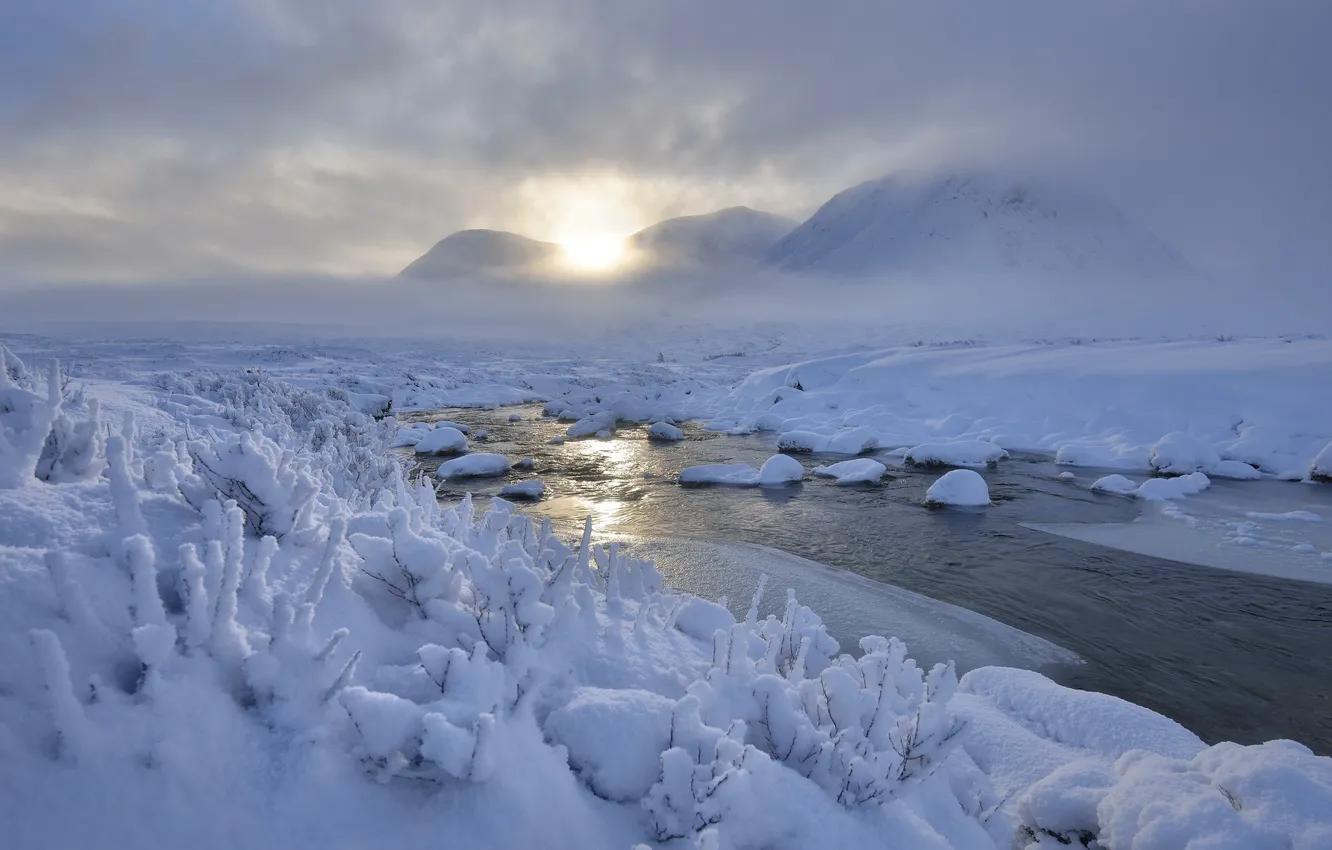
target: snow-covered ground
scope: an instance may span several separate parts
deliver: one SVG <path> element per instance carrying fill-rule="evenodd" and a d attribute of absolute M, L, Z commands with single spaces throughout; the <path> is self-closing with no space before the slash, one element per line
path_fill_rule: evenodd
<path fill-rule="evenodd" d="M 441 510 L 427 481 L 409 477 L 391 450 L 396 424 L 369 415 L 394 410 L 539 401 L 568 421 L 704 419 L 717 429 L 804 432 L 853 446 L 900 450 L 925 462 L 1006 462 L 1002 452 L 1049 451 L 1080 474 L 1069 486 L 1091 486 L 1080 464 L 1144 478 L 1168 458 L 1170 471 L 1214 476 L 1224 460 L 1254 466 L 1266 480 L 1225 482 L 1225 490 L 1324 487 L 1278 481 L 1310 477 L 1332 434 L 1332 343 L 1325 339 L 911 346 L 796 358 L 736 333 L 736 356 L 708 357 L 650 339 L 659 356 L 564 359 L 480 346 L 80 344 L 21 338 L 30 366 L 6 352 L 0 389 L 0 652 L 0 833 L 12 847 L 356 846 L 437 843 L 441 834 L 474 847 L 777 847 L 1044 848 L 1100 839 L 1115 850 L 1222 845 L 1320 850 L 1332 844 L 1332 763 L 1291 742 L 1208 747 L 1173 721 L 1113 697 L 1065 689 L 1035 672 L 1005 667 L 916 666 L 903 643 L 874 637 L 841 647 L 808 603 L 827 604 L 840 632 L 869 598 L 894 604 L 911 639 L 978 661 L 989 634 L 1035 667 L 1030 636 L 887 589 L 811 581 L 818 567 L 763 550 L 701 546 L 687 554 L 705 566 L 740 562 L 773 585 L 727 607 L 672 591 L 639 549 L 560 539 L 504 501 Z M 1304 534 L 1316 560 L 1330 512 L 1255 497 L 1220 546 L 1251 553 L 1260 541 Z M 1187 516 L 1223 487 L 1162 504 Z M 46 364 L 55 355 L 74 365 L 71 384 Z M 463 454 L 464 466 L 515 460 Z"/>

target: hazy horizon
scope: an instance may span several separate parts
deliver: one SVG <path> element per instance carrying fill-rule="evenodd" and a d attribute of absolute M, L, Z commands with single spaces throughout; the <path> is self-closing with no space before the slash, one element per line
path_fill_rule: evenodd
<path fill-rule="evenodd" d="M 801 219 L 834 193 L 862 180 L 910 169 L 987 169 L 1102 192 L 1211 274 L 1284 281 L 1308 291 L 1332 262 L 1325 226 L 1332 217 L 1332 171 L 1324 153 L 1332 122 L 1332 60 L 1321 41 L 1332 25 L 1332 7 L 1314 2 L 1131 2 L 1097 9 L 1046 1 L 1003 8 L 981 3 L 846 3 L 831 11 L 798 2 L 506 2 L 453 6 L 410 0 L 384 4 L 258 0 L 167 6 L 113 0 L 18 5 L 0 21 L 0 285 L 271 276 L 391 276 L 448 233 L 471 227 L 500 229 L 564 243 L 618 238 L 661 219 L 741 204 Z"/>

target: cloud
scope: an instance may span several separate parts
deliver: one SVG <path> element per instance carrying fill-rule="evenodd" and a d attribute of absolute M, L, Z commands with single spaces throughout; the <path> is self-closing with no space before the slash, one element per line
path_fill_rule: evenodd
<path fill-rule="evenodd" d="M 1321 41 L 1332 26 L 1332 8 L 1320 2 L 1230 0 L 1080 4 L 1043 0 L 1022 3 L 763 0 L 490 0 L 484 3 L 441 3 L 434 0 L 209 0 L 168 4 L 121 0 L 9 5 L 0 15 L 0 270 L 28 279 L 128 279 L 233 273 L 390 274 L 451 230 L 471 226 L 510 228 L 555 238 L 581 208 L 637 227 L 659 217 L 743 203 L 801 215 L 847 184 L 903 167 L 1006 168 L 1099 187 L 1145 218 L 1204 268 L 1297 275 L 1332 262 L 1323 232 L 1332 215 L 1332 172 L 1324 152 L 1332 127 L 1332 60 Z"/>

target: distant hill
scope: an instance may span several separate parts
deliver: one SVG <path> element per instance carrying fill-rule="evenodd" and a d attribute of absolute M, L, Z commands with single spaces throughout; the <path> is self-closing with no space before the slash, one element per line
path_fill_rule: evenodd
<path fill-rule="evenodd" d="M 797 222 L 777 215 L 738 205 L 707 214 L 671 218 L 646 228 L 629 237 L 628 245 L 657 265 L 719 266 L 755 263 L 767 255 L 778 241 L 795 227 Z"/>
<path fill-rule="evenodd" d="M 403 277 L 430 280 L 435 280 L 479 272 L 518 269 L 547 261 L 555 257 L 561 249 L 557 244 L 535 240 L 509 232 L 477 229 L 456 232 L 441 240 L 425 254 L 410 264 L 399 275 Z"/>
<path fill-rule="evenodd" d="M 1041 272 L 1131 273 L 1138 275 L 1165 275 L 1190 271 L 1187 262 L 1157 236 L 1104 199 L 1090 195 L 983 175 L 954 175 L 930 179 L 890 177 L 869 181 L 838 193 L 805 222 L 781 239 L 764 258 L 767 265 L 787 271 L 855 275 L 903 270 L 1014 270 Z"/>

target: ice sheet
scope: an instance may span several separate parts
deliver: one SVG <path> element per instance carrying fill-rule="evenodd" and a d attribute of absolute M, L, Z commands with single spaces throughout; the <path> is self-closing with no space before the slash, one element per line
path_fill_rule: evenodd
<path fill-rule="evenodd" d="M 1332 521 L 1332 487 L 1316 484 L 1293 484 L 1273 482 L 1217 482 L 1209 490 L 1178 502 L 1145 505 L 1143 514 L 1133 522 L 1108 524 L 1059 523 L 1026 523 L 1025 527 L 1086 542 L 1150 556 L 1204 566 L 1292 579 L 1332 584 Z M 1310 516 L 1320 517 L 1319 521 L 1291 521 Z"/>

